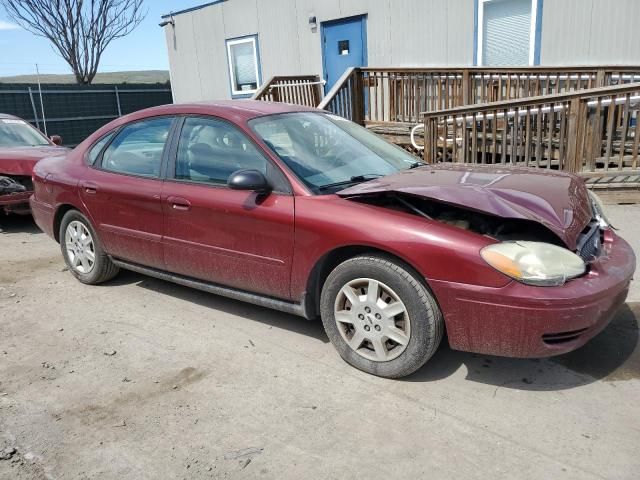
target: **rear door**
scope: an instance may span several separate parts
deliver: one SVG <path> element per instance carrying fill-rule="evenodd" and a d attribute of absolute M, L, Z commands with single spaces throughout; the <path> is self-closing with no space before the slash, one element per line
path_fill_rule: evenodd
<path fill-rule="evenodd" d="M 93 168 L 88 168 L 86 177 L 79 185 L 80 195 L 92 219 L 107 252 L 112 256 L 147 266 L 164 269 L 164 264 L 161 238 L 163 231 L 163 215 L 161 201 L 162 184 L 161 173 L 168 139 L 173 125 L 174 117 L 156 117 L 132 123 L 123 127 L 111 138 L 107 138 L 107 146 L 101 146 L 100 140 L 94 148 L 99 149 Z M 89 162 L 96 152 L 92 149 L 89 153 Z"/>
<path fill-rule="evenodd" d="M 282 174 L 251 141 L 248 137 L 233 125 L 212 117 L 186 117 L 181 127 L 173 163 L 170 165 L 162 196 L 165 217 L 164 244 L 165 262 L 169 271 L 244 290 L 282 298 L 290 298 L 289 284 L 293 250 L 294 198 L 289 192 L 289 186 Z M 256 169 L 265 174 L 274 187 L 274 191 L 266 195 L 248 191 L 236 191 L 227 187 L 227 180 L 232 173 L 241 169 Z"/>

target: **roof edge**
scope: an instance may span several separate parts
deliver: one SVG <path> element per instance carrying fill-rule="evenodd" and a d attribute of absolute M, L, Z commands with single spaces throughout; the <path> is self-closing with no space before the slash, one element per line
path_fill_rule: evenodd
<path fill-rule="evenodd" d="M 177 11 L 161 15 L 161 18 L 164 19 L 174 16 L 190 12 L 205 8 L 216 4 L 224 2 L 228 0 L 215 0 L 203 4 Z"/>

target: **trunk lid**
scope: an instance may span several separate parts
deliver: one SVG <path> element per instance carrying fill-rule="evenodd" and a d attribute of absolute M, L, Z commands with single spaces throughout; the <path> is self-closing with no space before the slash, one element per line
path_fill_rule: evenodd
<path fill-rule="evenodd" d="M 337 192 L 339 196 L 347 198 L 393 192 L 425 198 L 504 218 L 524 219 L 540 223 L 557 235 L 572 251 L 576 249 L 578 237 L 590 221 L 592 214 L 586 186 L 579 177 L 564 172 L 493 166 L 437 165 L 406 170 L 384 177 L 359 184 Z"/>

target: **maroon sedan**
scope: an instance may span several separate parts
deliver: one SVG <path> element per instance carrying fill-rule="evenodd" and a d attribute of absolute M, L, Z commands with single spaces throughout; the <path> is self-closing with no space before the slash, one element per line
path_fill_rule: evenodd
<path fill-rule="evenodd" d="M 387 377 L 400 377 L 414 372 L 434 354 L 445 332 L 453 349 L 517 357 L 543 357 L 577 349 L 604 328 L 624 301 L 635 266 L 633 249 L 609 227 L 600 204 L 578 177 L 565 173 L 501 167 L 429 166 L 351 122 L 322 111 L 264 102 L 234 101 L 157 107 L 122 117 L 99 130 L 64 159 L 44 159 L 34 170 L 35 192 L 30 202 L 37 225 L 58 241 L 71 273 L 84 284 L 105 282 L 123 268 L 311 319 L 320 317 L 332 343 L 346 361 L 365 372 Z"/>
<path fill-rule="evenodd" d="M 0 114 L 0 213 L 29 214 L 29 198 L 32 193 L 32 171 L 35 164 L 42 158 L 67 152 L 68 148 L 60 148 L 61 138 L 56 135 L 49 138 L 20 118 L 6 114 Z"/>

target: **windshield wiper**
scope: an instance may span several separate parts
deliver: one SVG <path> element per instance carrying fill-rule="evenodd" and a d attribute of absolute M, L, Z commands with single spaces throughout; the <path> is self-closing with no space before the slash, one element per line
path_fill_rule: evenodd
<path fill-rule="evenodd" d="M 413 163 L 407 168 L 412 169 L 427 165 L 428 164 L 421 162 L 417 161 Z"/>
<path fill-rule="evenodd" d="M 345 180 L 331 183 L 323 185 L 318 187 L 318 190 L 323 191 L 335 187 L 344 186 L 359 183 L 377 178 L 385 176 L 382 174 L 364 174 L 352 176 L 349 180 Z"/>

